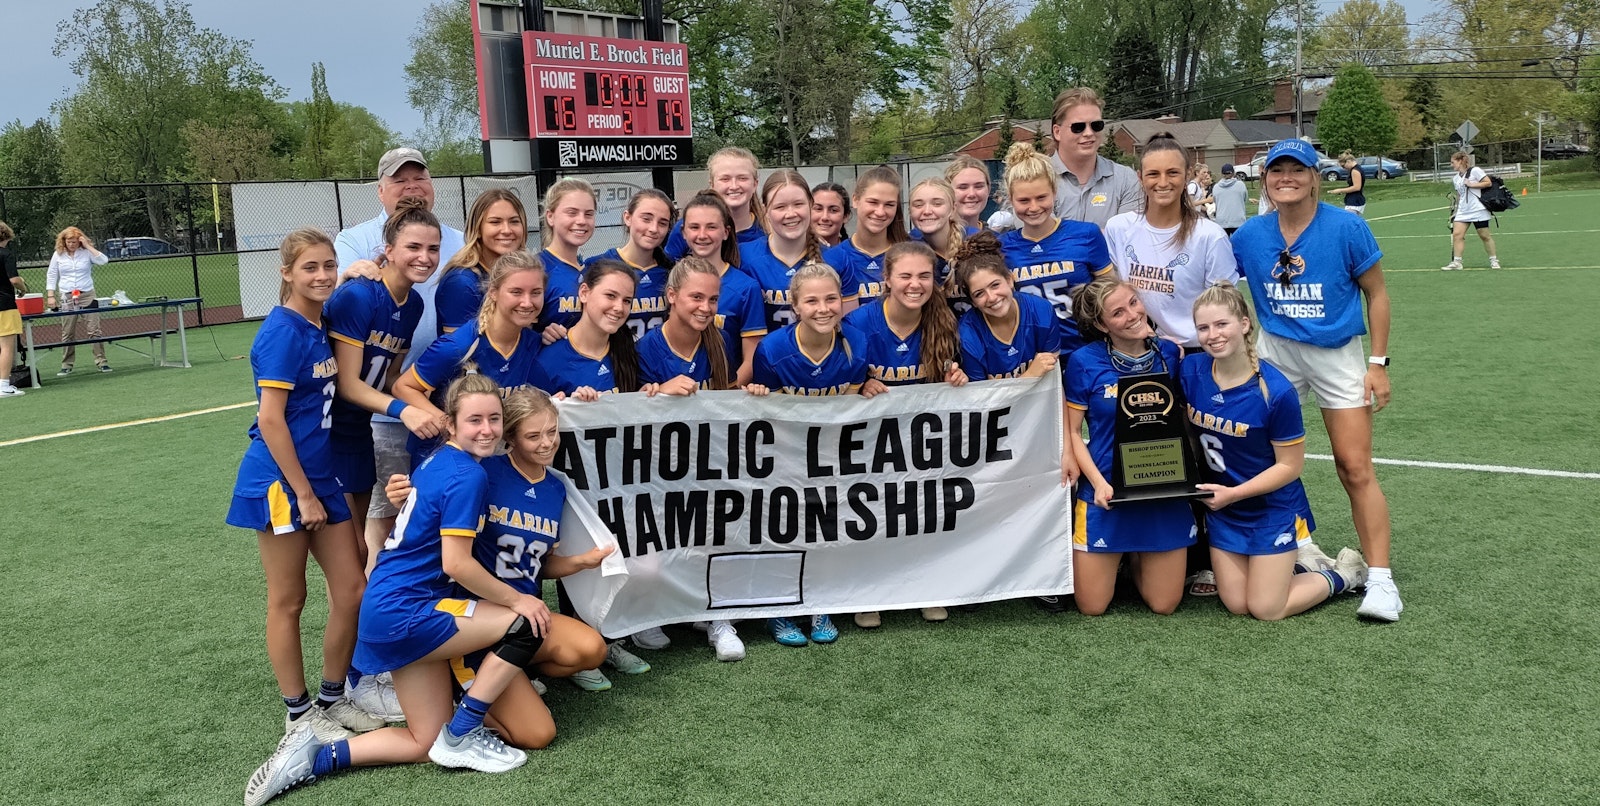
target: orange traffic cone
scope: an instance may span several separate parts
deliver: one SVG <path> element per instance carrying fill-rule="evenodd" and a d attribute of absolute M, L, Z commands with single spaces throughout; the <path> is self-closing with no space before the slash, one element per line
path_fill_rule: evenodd
<path fill-rule="evenodd" d="M 1523 196 L 1527 196 L 1528 194 L 1528 189 L 1524 186 L 1521 191 L 1521 195 Z"/>

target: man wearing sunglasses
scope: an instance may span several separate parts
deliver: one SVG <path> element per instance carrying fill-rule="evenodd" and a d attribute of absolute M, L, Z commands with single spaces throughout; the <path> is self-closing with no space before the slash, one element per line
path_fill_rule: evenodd
<path fill-rule="evenodd" d="M 1111 217 L 1123 212 L 1143 210 L 1143 191 L 1136 172 L 1098 154 L 1105 140 L 1106 121 L 1103 116 L 1103 101 L 1093 89 L 1081 87 L 1063 91 L 1056 99 L 1052 121 L 1052 135 L 1056 144 L 1056 153 L 1050 158 L 1058 177 L 1055 207 L 1056 217 L 1093 223 L 1103 230 Z"/>

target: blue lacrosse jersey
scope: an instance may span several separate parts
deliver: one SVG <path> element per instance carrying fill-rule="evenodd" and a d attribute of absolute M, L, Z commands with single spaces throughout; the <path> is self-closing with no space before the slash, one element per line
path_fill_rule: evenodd
<path fill-rule="evenodd" d="M 1107 482 L 1114 483 L 1112 469 L 1114 451 L 1116 410 L 1118 403 L 1118 385 L 1122 374 L 1113 366 L 1107 344 L 1103 341 L 1088 344 L 1069 355 L 1064 376 L 1066 405 L 1084 411 L 1089 433 L 1089 448 L 1095 464 Z M 1151 372 L 1165 371 L 1176 379 L 1180 369 L 1181 347 L 1167 340 L 1157 340 L 1160 353 Z M 1093 485 L 1083 484 L 1079 486 L 1079 498 L 1092 503 L 1094 496 Z"/>
<path fill-rule="evenodd" d="M 335 401 L 337 366 L 322 326 L 283 306 L 273 307 L 262 323 L 251 346 L 250 359 L 259 404 L 263 388 L 286 389 L 285 420 L 302 469 L 317 496 L 341 495 L 343 489 L 335 474 L 331 438 L 331 409 Z M 259 419 L 248 430 L 251 441 L 238 468 L 234 496 L 263 499 L 272 483 L 286 481 L 260 433 Z"/>
<path fill-rule="evenodd" d="M 484 458 L 482 465 L 488 480 L 487 517 L 473 547 L 474 556 L 487 569 L 521 593 L 541 597 L 540 578 L 544 558 L 559 540 L 559 526 L 566 499 L 566 486 L 553 474 L 545 472 L 537 483 L 531 480 L 514 465 L 508 454 Z"/>
<path fill-rule="evenodd" d="M 1276 211 L 1250 219 L 1231 236 L 1234 253 L 1249 286 L 1258 319 L 1265 330 L 1280 337 L 1325 348 L 1336 348 L 1366 332 L 1358 279 L 1380 261 L 1382 253 L 1366 221 L 1360 215 L 1320 202 L 1311 222 L 1293 244 L 1285 245 Z M 1280 266 L 1280 254 L 1287 248 L 1292 264 L 1286 269 Z M 1292 282 L 1286 288 L 1279 280 L 1286 270 Z"/>
<path fill-rule="evenodd" d="M 639 375 L 642 383 L 662 383 L 682 375 L 687 376 L 702 389 L 711 389 L 711 364 L 707 349 L 698 343 L 692 355 L 687 357 L 678 354 L 668 343 L 663 329 L 657 329 L 650 332 L 638 341 L 636 346 L 639 358 Z"/>
<path fill-rule="evenodd" d="M 487 279 L 487 271 L 480 268 L 452 266 L 446 269 L 439 281 L 435 294 L 434 302 L 437 333 L 444 334 L 461 327 L 479 314 L 485 292 L 484 285 Z"/>
<path fill-rule="evenodd" d="M 428 347 L 409 371 L 442 409 L 444 391 L 450 382 L 463 373 L 462 365 L 469 360 L 476 364 L 479 372 L 499 384 L 503 396 L 521 388 L 543 388 L 544 378 L 539 372 L 537 363 L 541 350 L 539 333 L 527 328 L 521 329 L 516 344 L 505 346 L 495 345 L 490 338 L 482 333 L 479 321 L 473 320 L 468 325 L 440 338 Z"/>
<path fill-rule="evenodd" d="M 592 358 L 577 352 L 569 339 L 561 339 L 545 347 L 538 357 L 538 368 L 541 376 L 548 385 L 543 388 L 551 394 L 562 393 L 571 395 L 579 388 L 588 386 L 601 393 L 615 392 L 617 389 L 610 352 L 599 358 Z"/>
<path fill-rule="evenodd" d="M 412 491 L 395 520 L 395 526 L 379 555 L 363 597 L 358 633 L 360 643 L 386 643 L 404 634 L 413 618 L 437 601 L 457 594 L 454 584 L 442 568 L 442 537 L 476 538 L 483 526 L 489 486 L 486 472 L 477 460 L 449 441 L 423 461 L 411 475 Z"/>
<path fill-rule="evenodd" d="M 971 381 L 1020 376 L 1038 353 L 1059 352 L 1059 328 L 1053 307 L 1041 298 L 1027 294 L 1018 294 L 1014 296 L 1018 309 L 1018 324 L 1015 333 L 1007 340 L 996 335 L 979 309 L 971 309 L 961 316 L 958 325 L 962 369 Z"/>
<path fill-rule="evenodd" d="M 920 326 L 914 329 L 903 339 L 894 332 L 887 321 L 883 299 L 876 299 L 845 316 L 845 324 L 853 327 L 862 333 L 869 377 L 877 379 L 887 386 L 910 385 L 925 382 L 943 382 L 944 371 L 930 371 L 923 365 L 921 353 L 922 340 Z M 937 304 L 933 299 L 926 304 Z"/>
<path fill-rule="evenodd" d="M 767 387 L 774 393 L 810 396 L 831 396 L 857 393 L 868 377 L 864 338 L 856 328 L 848 324 L 843 324 L 827 354 L 819 361 L 814 361 L 801 351 L 797 338 L 798 323 L 789 325 L 763 339 L 755 352 L 752 381 Z"/>
<path fill-rule="evenodd" d="M 1097 226 L 1082 221 L 1060 220 L 1055 229 L 1041 240 L 1035 241 L 1024 236 L 1021 229 L 1008 231 L 1001 236 L 1003 256 L 1016 281 L 1016 291 L 1042 297 L 1054 307 L 1059 326 L 1061 354 L 1065 356 L 1084 344 L 1074 319 L 1070 291 L 1093 280 L 1096 275 L 1109 269 L 1112 263 L 1105 238 Z"/>
<path fill-rule="evenodd" d="M 741 270 L 755 281 L 761 292 L 764 306 L 766 327 L 769 335 L 795 321 L 790 296 L 790 282 L 795 271 L 807 261 L 803 256 L 794 263 L 789 265 L 771 253 L 769 240 L 763 239 L 741 245 Z"/>
<path fill-rule="evenodd" d="M 749 275 L 737 268 L 724 266 L 722 273 L 715 324 L 723 333 L 731 379 L 743 364 L 743 338 L 750 336 L 763 336 L 769 331 L 761 286 Z"/>
<path fill-rule="evenodd" d="M 544 303 L 535 327 L 541 331 L 548 325 L 553 323 L 569 328 L 576 324 L 582 314 L 578 295 L 583 267 L 569 263 L 545 249 L 539 255 L 546 272 L 546 285 Z"/>
<path fill-rule="evenodd" d="M 876 254 L 868 254 L 857 246 L 852 237 L 824 251 L 823 261 L 834 268 L 839 274 L 846 292 L 845 298 L 856 296 L 862 303 L 882 297 L 885 292 L 884 281 L 884 265 L 887 249 Z"/>
<path fill-rule="evenodd" d="M 1181 384 L 1188 402 L 1187 415 L 1202 445 L 1201 470 L 1208 482 L 1235 487 L 1247 482 L 1276 464 L 1274 447 L 1302 443 L 1305 436 L 1301 405 L 1296 389 L 1278 369 L 1265 361 L 1259 363 L 1260 377 L 1226 390 L 1219 388 L 1213 374 L 1214 358 L 1201 352 L 1185 359 L 1180 371 Z M 1287 529 L 1298 515 L 1309 517 L 1310 507 L 1302 482 L 1298 478 L 1283 487 L 1262 496 L 1241 500 L 1223 509 L 1207 514 L 1208 521 L 1216 519 L 1239 530 Z"/>
<path fill-rule="evenodd" d="M 325 304 L 324 315 L 329 338 L 362 348 L 361 377 L 367 385 L 382 392 L 388 393 L 387 372 L 400 355 L 409 351 L 413 335 L 424 314 L 425 305 L 419 294 L 407 293 L 405 300 L 398 300 L 381 280 L 354 278 L 340 285 Z M 348 441 L 370 447 L 372 413 L 342 398 L 336 398 L 331 411 L 333 440 L 342 444 Z"/>
<path fill-rule="evenodd" d="M 638 277 L 627 325 L 631 328 L 635 341 L 647 333 L 660 328 L 667 318 L 666 288 L 670 267 L 656 266 L 641 266 L 625 260 L 617 249 L 612 249 L 585 262 L 586 266 L 597 260 L 606 259 L 619 261 L 633 268 Z"/>
<path fill-rule="evenodd" d="M 676 262 L 690 253 L 690 247 L 682 233 L 683 224 L 681 219 L 674 223 L 667 240 L 663 248 L 667 256 L 671 261 Z M 736 233 L 736 241 L 740 246 L 757 241 L 765 240 L 767 233 L 755 222 L 751 226 Z"/>

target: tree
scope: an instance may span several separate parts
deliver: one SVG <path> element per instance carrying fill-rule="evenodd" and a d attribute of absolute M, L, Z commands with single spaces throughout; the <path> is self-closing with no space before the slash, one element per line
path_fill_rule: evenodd
<path fill-rule="evenodd" d="M 1348 0 L 1322 21 L 1316 45 L 1306 53 L 1306 64 L 1336 67 L 1348 64 L 1359 64 L 1369 67 L 1408 62 L 1409 30 L 1404 7 L 1394 0 L 1386 0 L 1381 4 L 1376 0 Z"/>
<path fill-rule="evenodd" d="M 950 26 L 944 37 L 944 46 L 947 56 L 941 59 L 942 104 L 949 112 L 970 104 L 979 119 L 987 115 L 990 96 L 986 91 L 990 74 L 1004 58 L 1006 51 L 1013 47 L 1014 39 L 1016 6 L 1014 0 L 953 0 L 949 6 Z"/>
<path fill-rule="evenodd" d="M 413 56 L 404 68 L 409 103 L 434 125 L 465 137 L 478 130 L 479 112 L 475 59 L 470 11 L 471 0 L 438 0 L 423 11 L 415 33 L 410 40 Z"/>
<path fill-rule="evenodd" d="M 1111 47 L 1107 77 L 1105 84 L 1106 115 L 1111 118 L 1130 117 L 1147 108 L 1160 105 L 1165 96 L 1165 78 L 1155 43 L 1141 24 L 1129 24 L 1118 34 Z"/>
<path fill-rule="evenodd" d="M 0 187 L 33 187 L 59 185 L 62 181 L 62 160 L 59 136 L 48 120 L 40 118 L 27 127 L 16 119 L 0 129 Z M 54 215 L 60 204 L 61 191 L 30 191 L 7 192 L 4 197 L 7 222 L 17 234 L 12 250 L 22 259 L 43 258 L 51 247 L 56 231 Z"/>
<path fill-rule="evenodd" d="M 191 178 L 212 179 L 232 182 L 276 178 L 279 174 L 278 162 L 273 156 L 271 149 L 275 134 L 267 129 L 238 123 L 215 125 L 198 120 L 191 120 L 184 124 L 180 132 L 190 156 Z"/>
<path fill-rule="evenodd" d="M 322 62 L 315 62 L 312 69 L 312 96 L 307 112 L 304 159 L 311 169 L 311 176 L 318 178 L 332 177 L 331 151 L 334 131 L 338 123 L 339 111 L 327 89 L 325 69 Z"/>
<path fill-rule="evenodd" d="M 1318 135 L 1330 153 L 1349 150 L 1357 154 L 1378 155 L 1390 152 L 1395 146 L 1398 135 L 1396 114 L 1385 99 L 1382 89 L 1370 70 L 1360 65 L 1349 65 L 1338 72 L 1318 115 Z"/>

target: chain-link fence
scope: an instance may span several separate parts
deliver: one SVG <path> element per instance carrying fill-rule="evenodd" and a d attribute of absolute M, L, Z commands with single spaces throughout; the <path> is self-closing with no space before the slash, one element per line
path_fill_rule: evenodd
<path fill-rule="evenodd" d="M 167 183 L 0 188 L 0 217 L 17 233 L 11 247 L 30 290 L 43 291 L 46 269 L 59 232 L 70 225 L 80 228 L 111 261 L 94 269 L 96 292 L 105 297 L 121 290 L 129 299 L 200 297 L 202 302 L 190 325 L 220 324 L 261 317 L 278 300 L 277 245 L 286 234 L 305 225 L 319 228 L 331 235 L 380 214 L 375 179 L 220 183 Z M 523 198 L 529 212 L 529 249 L 539 249 L 539 207 L 534 176 L 434 176 L 435 212 L 446 225 L 463 229 L 473 199 L 489 188 L 508 188 Z M 599 194 L 596 233 L 583 252 L 590 255 L 621 245 L 625 238 L 620 219 L 632 195 L 652 184 L 649 171 L 584 174 Z M 867 165 L 824 165 L 799 168 L 809 183 L 836 182 L 849 189 Z M 684 202 L 709 182 L 704 170 L 675 171 L 673 196 Z M 925 177 L 942 174 L 944 162 L 898 164 L 906 190 Z"/>

